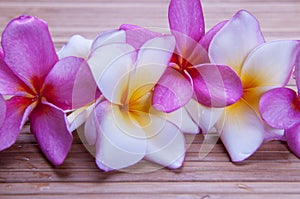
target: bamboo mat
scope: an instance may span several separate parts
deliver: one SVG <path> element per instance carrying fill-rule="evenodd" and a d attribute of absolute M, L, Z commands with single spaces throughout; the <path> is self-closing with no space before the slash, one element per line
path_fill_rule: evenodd
<path fill-rule="evenodd" d="M 20 135 L 15 145 L 0 153 L 0 198 L 6 199 L 49 198 L 140 198 L 195 198 L 199 199 L 224 198 L 300 198 L 300 160 L 290 153 L 286 144 L 276 141 L 264 144 L 254 155 L 243 163 L 235 164 L 231 162 L 222 144 L 218 142 L 210 153 L 204 158 L 199 158 L 199 151 L 203 138 L 200 134 L 194 138 L 188 136 L 187 139 L 191 144 L 187 152 L 184 165 L 181 169 L 173 170 L 161 169 L 157 171 L 145 173 L 112 172 L 104 173 L 96 167 L 93 157 L 88 153 L 75 132 L 72 148 L 64 164 L 54 168 L 45 159 L 39 150 L 32 134 L 30 134 L 27 126 Z M 67 0 L 40 0 L 36 1 L 16 0 L 0 0 L 0 33 L 11 18 L 22 14 L 35 15 L 47 21 L 57 49 L 61 47 L 73 34 L 80 34 L 92 39 L 100 32 L 107 29 L 117 28 L 121 23 L 131 23 L 143 26 L 168 28 L 167 16 L 168 0 Z M 227 0 L 202 0 L 207 28 L 222 20 L 230 18 L 237 11 L 241 9 L 249 10 L 260 20 L 262 29 L 267 40 L 282 39 L 300 39 L 300 0 Z"/>

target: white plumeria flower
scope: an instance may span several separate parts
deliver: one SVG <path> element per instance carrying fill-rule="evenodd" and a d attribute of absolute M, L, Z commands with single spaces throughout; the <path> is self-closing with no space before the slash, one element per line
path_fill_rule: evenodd
<path fill-rule="evenodd" d="M 95 154 L 97 165 L 102 169 L 106 171 L 125 168 L 138 162 L 144 158 L 170 168 L 177 168 L 181 166 L 184 158 L 185 150 L 185 144 L 183 132 L 195 134 L 199 132 L 199 128 L 192 120 L 184 108 L 168 114 L 158 111 L 152 108 L 152 91 L 154 86 L 165 70 L 175 47 L 175 41 L 173 36 L 165 36 L 157 37 L 146 42 L 139 50 L 126 43 L 125 35 L 125 31 L 109 31 L 100 35 L 92 42 L 80 36 L 73 36 L 68 43 L 58 54 L 63 57 L 69 55 L 85 57 L 87 60 L 99 88 L 103 96 L 94 103 L 76 111 L 68 117 L 73 129 L 79 126 L 86 121 L 85 126 L 85 138 L 90 145 L 95 145 L 96 150 Z M 81 48 L 85 52 L 80 52 Z"/>
<path fill-rule="evenodd" d="M 296 53 L 300 43 L 296 41 L 283 41 L 265 42 L 257 20 L 249 12 L 241 10 L 224 25 L 211 41 L 209 49 L 209 57 L 212 62 L 218 64 L 224 64 L 232 67 L 240 77 L 243 85 L 243 96 L 238 102 L 226 108 L 216 127 L 221 134 L 221 139 L 230 154 L 232 161 L 238 162 L 247 158 L 257 150 L 264 140 L 269 139 L 272 134 L 276 132 L 278 137 L 283 134 L 283 130 L 274 130 L 263 122 L 259 114 L 258 105 L 261 95 L 272 88 L 286 85 L 290 77 L 293 66 L 295 62 Z"/>

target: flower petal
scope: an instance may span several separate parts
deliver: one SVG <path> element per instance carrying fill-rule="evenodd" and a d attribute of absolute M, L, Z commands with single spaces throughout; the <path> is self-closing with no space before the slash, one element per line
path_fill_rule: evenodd
<path fill-rule="evenodd" d="M 230 67 L 223 65 L 204 64 L 200 65 L 193 67 L 195 68 L 188 69 L 189 74 L 190 74 L 193 81 L 194 90 L 197 98 L 198 102 L 206 106 L 213 107 L 224 107 L 232 104 L 239 100 L 242 95 L 243 91 L 242 84 L 240 79 L 237 75 Z"/>
<path fill-rule="evenodd" d="M 193 89 L 191 83 L 180 73 L 174 69 L 170 67 L 168 67 L 158 82 L 155 86 L 152 101 L 154 109 L 155 108 L 158 110 L 166 112 L 171 112 L 185 105 L 192 97 L 193 93 Z"/>
<path fill-rule="evenodd" d="M 210 131 L 217 121 L 218 121 L 222 114 L 224 110 L 223 108 L 212 108 L 204 106 L 197 102 L 196 100 L 192 99 L 186 106 L 185 104 L 185 108 L 190 116 L 196 124 L 198 124 L 204 134 L 205 134 Z"/>
<path fill-rule="evenodd" d="M 148 135 L 152 136 L 148 136 L 147 149 L 145 157 L 146 159 L 172 169 L 176 169 L 182 166 L 185 154 L 185 140 L 183 135 L 177 127 L 173 124 L 159 117 L 151 116 L 151 125 L 144 129 Z"/>
<path fill-rule="evenodd" d="M 239 74 L 243 63 L 250 52 L 254 48 L 265 41 L 260 30 L 258 21 L 249 13 L 247 11 L 241 10 L 231 18 L 215 36 L 212 40 L 210 44 L 209 52 L 209 56 L 212 63 L 220 64 L 224 64 L 230 66 Z"/>
<path fill-rule="evenodd" d="M 265 125 L 264 142 L 272 141 L 273 140 L 277 140 L 286 141 L 286 139 L 284 135 L 285 130 L 284 129 L 280 129 L 274 128 L 270 126 L 266 123 L 263 125 Z"/>
<path fill-rule="evenodd" d="M 157 37 L 148 41 L 143 45 L 139 51 L 135 71 L 134 69 L 130 87 L 130 95 L 142 87 L 146 86 L 150 89 L 145 89 L 145 93 L 152 89 L 161 77 L 166 69 L 175 47 L 175 40 L 173 36 L 160 36 L 162 37 Z"/>
<path fill-rule="evenodd" d="M 63 111 L 48 103 L 43 103 L 45 104 L 40 103 L 32 112 L 29 117 L 31 124 L 31 131 L 34 135 L 38 143 L 40 148 L 48 160 L 54 165 L 58 165 L 62 164 L 66 157 L 70 149 L 72 142 L 73 137 L 71 131 L 69 130 L 66 115 Z"/>
<path fill-rule="evenodd" d="M 28 116 L 31 112 L 35 105 L 34 103 L 33 105 L 31 99 L 22 97 L 14 97 L 7 101 L 5 119 L 0 129 L 0 151 L 1 151 L 9 147 L 13 144 L 14 144 L 20 132 L 26 121 Z"/>
<path fill-rule="evenodd" d="M 41 88 L 44 79 L 48 73 L 52 68 L 58 59 L 46 22 L 43 21 L 35 17 L 27 16 L 22 16 L 12 20 L 7 26 L 2 35 L 2 44 L 5 56 L 4 57 L 5 61 L 12 71 L 29 86 L 34 87 L 37 89 Z"/>
<path fill-rule="evenodd" d="M 298 123 L 298 124 L 287 130 L 285 132 L 286 141 L 287 141 L 289 147 L 294 154 L 299 158 L 300 158 L 300 127 L 300 123 Z"/>
<path fill-rule="evenodd" d="M 199 41 L 204 34 L 205 30 L 204 20 L 202 8 L 201 4 L 199 0 L 171 0 L 169 7 L 169 12 L 168 12 L 170 28 L 172 32 L 178 32 L 182 33 L 196 41 Z M 175 33 L 176 40 L 181 39 L 176 37 Z"/>
<path fill-rule="evenodd" d="M 95 108 L 94 112 L 96 119 L 95 123 L 100 127 L 98 132 L 96 146 L 96 159 L 98 167 L 106 171 L 117 169 L 121 169 L 132 165 L 140 161 L 144 157 L 146 149 L 147 143 L 146 135 L 142 129 L 136 124 L 131 119 L 125 112 L 121 112 L 118 106 L 112 105 L 107 101 L 104 101 Z"/>
<path fill-rule="evenodd" d="M 95 107 L 94 106 L 91 110 L 90 108 L 90 112 L 85 123 L 84 128 L 84 137 L 86 141 L 86 144 L 91 145 L 95 145 L 97 141 L 98 135 L 98 131 L 100 127 L 99 126 L 99 122 L 97 122 L 97 119 L 95 113 L 93 112 Z M 83 143 L 85 144 L 84 141 Z"/>
<path fill-rule="evenodd" d="M 123 98 L 127 96 L 127 92 L 130 73 L 133 69 L 136 58 L 136 53 L 135 49 L 131 46 L 127 44 L 112 44 L 108 45 L 102 46 L 93 51 L 88 61 L 91 70 L 98 87 L 101 91 L 104 96 L 112 103 L 121 104 Z"/>
<path fill-rule="evenodd" d="M 181 49 L 181 56 L 188 62 L 185 62 L 185 65 L 183 63 L 182 67 L 183 66 L 186 66 L 182 68 L 187 68 L 192 66 L 206 63 L 210 63 L 207 50 L 200 44 L 198 43 L 193 43 L 193 42 Z"/>
<path fill-rule="evenodd" d="M 209 47 L 212 40 L 216 34 L 216 33 L 220 31 L 221 27 L 222 29 L 223 27 L 227 22 L 228 24 L 228 20 L 227 20 L 220 22 L 214 26 L 203 36 L 199 42 L 200 45 L 208 52 Z"/>
<path fill-rule="evenodd" d="M 296 81 L 297 91 L 298 89 L 298 94 L 299 96 L 300 86 L 300 51 L 299 50 L 296 60 L 295 67 L 294 76 Z"/>
<path fill-rule="evenodd" d="M 87 59 L 90 53 L 93 40 L 87 39 L 80 35 L 74 35 L 69 39 L 68 43 L 59 50 L 58 55 L 60 59 L 70 56 L 74 56 L 79 57 L 86 59 Z"/>
<path fill-rule="evenodd" d="M 68 110 L 81 107 L 93 101 L 99 95 L 96 84 L 94 80 L 91 72 L 88 65 L 83 58 L 71 57 L 67 57 L 58 61 L 48 75 L 45 80 L 44 85 L 42 89 L 43 95 L 49 102 L 64 110 Z"/>
<path fill-rule="evenodd" d="M 175 125 L 179 128 L 181 132 L 191 134 L 197 134 L 199 133 L 199 129 L 198 125 L 194 122 L 193 118 L 190 116 L 185 107 L 183 107 L 169 113 L 165 113 L 160 111 L 155 110 L 157 109 L 152 109 L 151 108 L 150 113 L 154 115 L 162 118 L 170 122 Z"/>
<path fill-rule="evenodd" d="M 0 56 L 0 93 L 4 95 L 13 95 L 24 96 L 29 90 L 29 89 L 25 83 L 19 78 L 14 74 L 4 61 L 2 56 L 1 58 Z"/>
<path fill-rule="evenodd" d="M 299 106 L 296 92 L 290 89 L 286 88 L 276 88 L 269 91 L 262 96 L 260 100 L 259 106 L 262 118 L 271 126 L 275 128 L 284 129 L 292 128 L 291 127 L 300 122 L 300 112 L 297 108 Z"/>
<path fill-rule="evenodd" d="M 7 107 L 6 102 L 2 95 L 0 95 L 0 127 L 1 127 L 5 119 L 6 115 L 6 111 Z"/>
<path fill-rule="evenodd" d="M 149 40 L 159 36 L 162 36 L 162 34 L 154 32 L 150 30 L 143 28 L 142 27 L 129 24 L 123 24 L 120 26 L 120 30 L 122 30 L 126 31 L 126 43 L 130 44 L 131 45 L 136 49 L 140 49 L 142 45 L 148 41 Z"/>
<path fill-rule="evenodd" d="M 95 103 L 89 104 L 75 110 L 67 116 L 68 122 L 70 125 L 70 131 L 73 131 L 78 128 L 86 122 L 89 117 L 89 116 L 93 110 L 95 105 L 97 104 L 97 102 Z"/>
<path fill-rule="evenodd" d="M 114 43 L 125 43 L 126 41 L 126 32 L 122 30 L 107 30 L 109 31 L 105 31 L 98 35 L 93 42 L 92 47 L 92 51 L 101 46 L 102 46 Z"/>
<path fill-rule="evenodd" d="M 243 95 L 242 97 L 253 110 L 258 114 L 260 114 L 259 107 L 259 101 L 262 95 L 266 92 L 276 87 L 272 86 L 262 86 L 260 87 L 248 88 L 244 89 Z"/>
<path fill-rule="evenodd" d="M 259 46 L 255 49 L 249 55 L 243 66 L 241 73 L 241 77 L 243 84 L 247 86 L 248 88 L 262 86 L 282 86 L 286 85 L 290 78 L 291 73 L 296 59 L 297 52 L 300 47 L 300 43 L 297 41 L 276 41 L 265 43 Z"/>
<path fill-rule="evenodd" d="M 217 122 L 216 127 L 219 133 L 221 133 L 221 139 L 227 150 L 228 151 L 233 162 L 238 162 L 244 160 L 253 154 L 259 147 L 262 143 L 264 138 L 264 127 L 263 123 L 257 114 L 242 100 L 226 108 L 222 118 Z"/>

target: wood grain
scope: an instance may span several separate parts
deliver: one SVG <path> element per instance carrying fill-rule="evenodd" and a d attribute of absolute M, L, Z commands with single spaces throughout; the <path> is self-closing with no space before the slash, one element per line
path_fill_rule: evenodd
<path fill-rule="evenodd" d="M 225 149 L 219 140 L 211 152 L 203 158 L 199 158 L 199 150 L 204 138 L 200 135 L 195 137 L 187 136 L 188 148 L 184 165 L 181 169 L 174 170 L 162 169 L 152 172 L 136 173 L 135 167 L 129 172 L 118 171 L 106 173 L 99 170 L 94 163 L 94 158 L 88 153 L 75 132 L 72 148 L 64 164 L 57 167 L 51 166 L 41 153 L 32 134 L 26 126 L 20 135 L 16 143 L 10 148 L 0 153 L 0 198 L 10 199 L 55 198 L 150 198 L 201 198 L 205 199 L 218 198 L 300 198 L 300 160 L 289 151 L 286 143 L 275 141 L 266 143 L 251 157 L 243 163 L 235 164 L 230 161 Z M 48 22 L 57 50 L 66 43 L 69 37 L 75 34 L 80 34 L 92 39 L 103 30 L 117 28 L 123 23 L 130 23 L 147 27 L 168 28 L 167 12 L 169 0 L 55 0 L 51 1 L 47 0 L 0 0 L 0 33 L 11 18 L 24 14 L 37 16 Z M 237 11 L 241 9 L 249 10 L 259 19 L 263 33 L 268 41 L 278 39 L 300 39 L 300 0 L 230 0 L 226 1 L 218 0 L 202 0 L 206 23 L 206 30 L 218 22 L 229 18 Z M 295 89 L 295 83 L 292 79 L 288 85 Z"/>

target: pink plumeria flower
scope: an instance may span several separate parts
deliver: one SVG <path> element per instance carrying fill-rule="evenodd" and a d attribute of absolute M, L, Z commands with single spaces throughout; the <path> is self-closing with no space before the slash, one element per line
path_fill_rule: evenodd
<path fill-rule="evenodd" d="M 300 103 L 299 99 L 300 83 L 300 54 L 299 54 L 294 73 L 295 76 L 298 94 L 293 90 L 289 88 L 275 88 L 267 92 L 262 96 L 260 100 L 259 107 L 262 117 L 268 124 L 274 128 L 283 129 L 285 130 L 284 138 L 280 138 L 286 140 L 290 149 L 300 158 Z"/>
<path fill-rule="evenodd" d="M 228 106 L 238 101 L 242 93 L 242 87 L 240 79 L 234 71 L 228 66 L 220 64 L 221 65 L 211 64 L 207 53 L 207 49 L 212 38 L 225 22 L 220 23 L 213 28 L 205 35 L 203 14 L 201 4 L 199 0 L 171 0 L 168 13 L 171 32 L 176 37 L 176 47 L 168 68 L 155 87 L 153 97 L 153 106 L 157 109 L 168 113 L 176 110 L 182 107 L 186 109 L 194 120 L 201 128 L 204 133 L 208 132 L 219 118 L 222 113 L 216 108 Z M 121 28 L 128 31 L 128 35 L 127 42 L 134 45 L 138 46 L 138 40 L 141 43 L 150 38 L 157 36 L 158 33 L 153 32 L 131 25 L 122 25 Z M 140 37 L 136 36 L 137 29 L 140 29 Z M 130 30 L 135 30 L 131 37 Z"/>
<path fill-rule="evenodd" d="M 88 86 L 95 84 L 92 78 L 91 73 L 87 64 L 83 58 L 69 57 L 59 60 L 55 51 L 54 46 L 46 22 L 31 16 L 23 16 L 13 19 L 7 26 L 2 35 L 2 41 L 3 53 L 0 57 L 0 93 L 11 98 L 6 102 L 6 109 L 4 122 L 0 129 L 0 150 L 4 150 L 14 144 L 25 122 L 29 119 L 31 131 L 34 135 L 43 153 L 52 164 L 57 165 L 61 164 L 64 160 L 70 148 L 72 141 L 72 135 L 66 117 L 66 113 L 62 110 L 70 110 L 81 104 L 73 105 L 72 100 L 74 93 L 73 89 L 76 78 L 76 83 Z M 77 101 L 83 104 L 88 103 L 90 99 L 85 98 L 84 94 L 86 87 L 78 87 L 75 92 L 80 99 Z M 82 82 L 77 76 L 79 73 L 83 74 Z"/>
<path fill-rule="evenodd" d="M 243 88 L 243 96 L 237 103 L 225 108 L 224 113 L 215 126 L 221 134 L 221 138 L 233 161 L 241 161 L 247 158 L 257 150 L 267 136 L 272 133 L 281 133 L 282 131 L 277 132 L 263 122 L 259 114 L 258 105 L 261 95 L 272 88 L 286 85 L 290 77 L 295 60 L 296 53 L 300 43 L 296 41 L 281 41 L 265 42 L 257 20 L 251 14 L 243 10 L 236 13 L 216 34 L 210 43 L 209 52 L 209 57 L 212 62 L 218 64 L 224 64 L 230 66 L 241 77 Z"/>
<path fill-rule="evenodd" d="M 181 166 L 184 158 L 185 150 L 185 144 L 182 132 L 195 133 L 199 132 L 198 126 L 192 121 L 185 109 L 180 109 L 168 114 L 156 110 L 151 106 L 152 89 L 165 70 L 172 54 L 175 44 L 174 38 L 170 36 L 162 36 L 156 37 L 136 48 L 126 43 L 126 32 L 113 30 L 102 33 L 95 40 L 89 40 L 77 35 L 72 37 L 64 48 L 59 51 L 60 56 L 78 55 L 86 58 L 101 91 L 103 95 L 98 101 L 75 114 L 69 116 L 71 122 L 77 127 L 84 123 L 84 138 L 88 145 L 87 147 L 94 146 L 96 149 L 95 155 L 97 164 L 100 168 L 106 171 L 125 168 L 134 164 L 144 158 L 170 168 L 177 168 Z"/>

